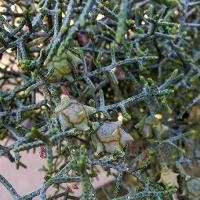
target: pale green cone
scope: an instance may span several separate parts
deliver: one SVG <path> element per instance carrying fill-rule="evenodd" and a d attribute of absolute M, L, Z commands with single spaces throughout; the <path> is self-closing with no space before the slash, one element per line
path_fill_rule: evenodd
<path fill-rule="evenodd" d="M 96 133 L 92 135 L 92 140 L 96 148 L 96 152 L 98 153 L 105 152 L 110 153 L 122 151 L 124 146 L 126 145 L 128 141 L 133 140 L 133 138 L 121 128 L 122 122 L 120 121 L 116 121 L 118 122 L 104 122 L 96 131 Z"/>
<path fill-rule="evenodd" d="M 86 131 L 90 129 L 89 124 L 89 115 L 95 112 L 96 110 L 95 108 L 81 104 L 75 100 L 73 100 L 66 96 L 66 97 L 63 98 L 61 102 L 55 109 L 55 113 L 59 120 L 61 125 L 62 130 L 66 130 L 68 128 L 75 128 L 82 131 Z"/>

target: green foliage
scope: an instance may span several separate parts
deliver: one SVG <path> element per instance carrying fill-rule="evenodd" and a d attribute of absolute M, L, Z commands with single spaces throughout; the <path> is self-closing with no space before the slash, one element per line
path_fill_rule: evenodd
<path fill-rule="evenodd" d="M 0 4 L 0 134 L 0 156 L 6 156 L 18 169 L 26 166 L 21 160 L 21 152 L 26 151 L 40 149 L 40 159 L 46 159 L 44 183 L 41 187 L 27 195 L 19 195 L 12 185 L 0 174 L 0 181 L 16 200 L 28 200 L 37 197 L 41 199 L 112 199 L 121 200 L 140 199 L 151 200 L 186 199 L 198 200 L 200 183 L 199 179 L 194 172 L 193 167 L 199 172 L 200 158 L 199 116 L 200 86 L 199 78 L 200 74 L 200 1 L 178 0 L 86 0 L 82 1 L 78 0 L 2 0 Z M 108 176 L 114 175 L 115 179 L 112 190 L 108 191 L 104 188 L 104 197 L 99 198 L 98 189 L 94 188 L 93 181 L 99 174 L 99 167 L 106 171 Z M 68 189 L 62 187 L 63 182 L 68 185 L 72 183 L 82 188 L 82 195 L 78 198 Z M 52 185 L 56 191 L 48 196 L 47 191 Z"/>

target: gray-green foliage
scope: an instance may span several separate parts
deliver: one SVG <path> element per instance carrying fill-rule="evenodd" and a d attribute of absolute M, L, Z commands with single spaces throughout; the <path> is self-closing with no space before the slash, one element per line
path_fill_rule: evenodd
<path fill-rule="evenodd" d="M 111 168 L 116 170 L 113 192 L 104 190 L 105 198 L 122 200 L 135 199 L 161 199 L 198 198 L 198 190 L 200 184 L 192 170 L 194 166 L 198 169 L 200 162 L 199 114 L 200 86 L 199 78 L 200 72 L 200 0 L 109 0 L 1 0 L 0 5 L 0 55 L 1 59 L 0 68 L 0 155 L 8 158 L 18 168 L 27 166 L 20 161 L 22 151 L 41 148 L 41 156 L 47 160 L 45 181 L 41 187 L 29 194 L 21 196 L 1 174 L 0 181 L 10 193 L 14 199 L 21 200 L 37 198 L 44 199 L 58 199 L 62 197 L 67 199 L 99 199 L 92 182 L 98 174 L 97 165 L 102 167 L 108 175 L 112 175 Z M 83 192 L 82 197 L 78 198 L 61 187 L 61 183 L 80 183 Z M 105 124 L 109 124 L 118 120 L 122 120 L 121 126 L 113 130 L 113 126 L 105 128 Z M 52 186 L 56 188 L 56 193 L 47 197 L 46 190 Z M 62 104 L 60 112 L 61 95 L 69 95 L 67 104 Z M 123 134 L 132 140 L 122 144 Z M 168 171 L 172 177 L 170 181 L 164 176 Z M 97 148 L 90 138 L 95 138 L 99 145 Z M 101 147 L 98 156 L 96 150 Z M 8 140 L 12 142 L 8 144 L 4 142 Z M 116 143 L 120 148 L 113 147 Z M 195 189 L 190 188 L 196 183 Z"/>

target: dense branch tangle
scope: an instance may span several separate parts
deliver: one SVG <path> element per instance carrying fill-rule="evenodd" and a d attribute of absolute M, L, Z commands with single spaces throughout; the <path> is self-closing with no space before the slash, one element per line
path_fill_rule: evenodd
<path fill-rule="evenodd" d="M 161 169 L 171 168 L 181 175 L 180 186 L 188 177 L 182 164 L 191 164 L 196 158 L 198 162 L 199 141 L 193 133 L 197 130 L 187 120 L 177 119 L 199 102 L 199 51 L 200 5 L 199 1 L 176 0 L 168 1 L 158 0 L 154 1 L 148 0 L 138 1 L 118 0 L 105 1 L 93 0 L 43 0 L 39 1 L 9 0 L 0 2 L 0 57 L 3 57 L 0 68 L 0 141 L 7 137 L 12 143 L 8 145 L 0 144 L 0 156 L 5 156 L 18 167 L 27 167 L 20 160 L 20 152 L 41 147 L 45 148 L 47 156 L 46 179 L 44 184 L 37 190 L 24 196 L 19 195 L 8 181 L 0 174 L 0 181 L 15 199 L 19 200 L 32 199 L 37 196 L 41 199 L 58 199 L 63 196 L 69 199 L 81 199 L 76 197 L 67 190 L 61 191 L 62 183 L 81 183 L 83 190 L 82 199 L 99 199 L 91 183 L 98 172 L 96 166 L 102 166 L 109 174 L 111 167 L 117 171 L 115 188 L 113 194 L 104 192 L 108 199 L 170 199 L 174 193 L 179 198 L 183 193 L 158 182 Z M 91 141 L 91 135 L 96 133 L 92 127 L 96 123 L 102 124 L 106 121 L 116 121 L 120 114 L 124 115 L 123 128 L 134 138 L 135 154 L 130 157 L 130 146 L 125 146 L 123 154 L 103 154 L 96 157 L 95 148 Z M 60 123 L 57 119 L 53 120 L 55 106 L 60 103 L 60 98 L 63 86 L 71 98 L 79 100 L 81 104 L 90 104 L 96 108 L 96 112 L 88 117 L 91 122 L 89 131 L 85 132 L 73 128 L 63 131 Z M 55 67 L 48 69 L 48 63 L 60 58 L 66 53 L 67 64 L 61 74 L 70 68 L 72 80 L 65 77 L 55 77 Z M 48 198 L 46 192 L 48 188 L 55 185 L 59 187 L 57 193 Z M 151 136 L 146 137 L 144 128 L 154 130 Z M 121 196 L 120 191 L 121 187 L 126 189 L 126 195 Z M 139 122 L 144 123 L 139 131 L 135 126 Z M 162 129 L 163 125 L 167 125 L 167 137 Z M 31 121 L 32 125 L 27 125 L 27 120 Z M 56 145 L 56 153 L 51 149 Z M 189 157 L 183 150 L 188 151 Z"/>

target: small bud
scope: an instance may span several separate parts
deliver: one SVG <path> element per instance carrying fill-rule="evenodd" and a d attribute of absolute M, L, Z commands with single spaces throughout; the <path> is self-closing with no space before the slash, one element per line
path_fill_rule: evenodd
<path fill-rule="evenodd" d="M 110 7 L 111 5 L 109 1 L 105 1 L 104 5 L 107 7 Z"/>
<path fill-rule="evenodd" d="M 101 4 L 97 7 L 101 10 L 104 10 L 104 6 L 105 5 Z"/>
<path fill-rule="evenodd" d="M 23 59 L 25 60 L 20 60 L 19 63 L 20 68 L 23 70 L 27 70 L 28 71 L 33 70 L 36 66 L 36 61 L 32 60 L 27 60 Z"/>

